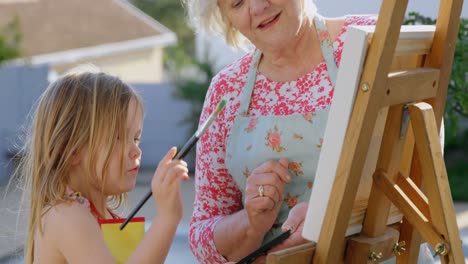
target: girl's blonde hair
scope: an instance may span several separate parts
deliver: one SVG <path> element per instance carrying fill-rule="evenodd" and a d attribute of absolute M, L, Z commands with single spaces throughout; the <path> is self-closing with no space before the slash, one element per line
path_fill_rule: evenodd
<path fill-rule="evenodd" d="M 195 29 L 199 29 L 210 33 L 221 34 L 229 45 L 236 48 L 245 48 L 248 41 L 240 32 L 236 30 L 228 20 L 222 13 L 218 5 L 218 1 L 227 1 L 225 0 L 182 0 L 188 11 L 189 22 Z M 317 8 L 313 0 L 300 0 L 301 16 L 302 14 L 301 21 L 306 20 L 311 22 L 317 11 Z"/>
<path fill-rule="evenodd" d="M 85 177 L 89 184 L 96 174 L 102 175 L 102 181 L 101 190 L 104 196 L 104 186 L 106 182 L 110 157 L 119 136 L 126 139 L 127 111 L 131 100 L 135 100 L 142 111 L 143 103 L 138 94 L 129 86 L 116 77 L 97 71 L 81 71 L 75 70 L 66 74 L 51 84 L 40 97 L 32 117 L 31 125 L 25 137 L 26 141 L 20 154 L 22 158 L 18 170 L 25 186 L 25 193 L 30 193 L 30 218 L 28 224 L 25 251 L 25 263 L 33 263 L 34 236 L 36 230 L 43 234 L 41 218 L 50 206 L 64 201 L 66 188 L 70 181 L 68 174 L 74 154 L 85 148 L 89 153 Z M 126 198 L 126 194 L 108 196 L 108 200 L 116 209 Z M 97 171 L 96 162 L 99 158 L 104 160 L 104 165 L 101 171 Z M 125 148 L 125 141 L 121 140 L 120 155 L 123 162 Z M 125 163 L 121 162 L 123 172 Z"/>

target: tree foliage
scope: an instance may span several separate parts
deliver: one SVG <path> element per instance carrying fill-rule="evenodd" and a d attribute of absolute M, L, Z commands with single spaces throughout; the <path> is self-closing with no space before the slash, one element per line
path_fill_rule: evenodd
<path fill-rule="evenodd" d="M 16 16 L 10 23 L 8 23 L 5 27 L 0 30 L 0 63 L 20 56 L 19 45 L 21 38 L 19 27 L 19 20 Z"/>
<path fill-rule="evenodd" d="M 447 147 L 450 147 L 458 145 L 468 139 L 463 132 L 464 129 L 459 127 L 461 122 L 466 122 L 468 115 L 468 19 L 462 18 L 460 22 L 457 39 L 448 91 L 444 116 L 446 128 L 446 137 Z M 416 12 L 411 12 L 405 20 L 404 23 L 409 25 L 424 24 L 434 25 L 436 20 L 422 15 Z"/>
<path fill-rule="evenodd" d="M 192 133 L 196 131 L 198 126 L 198 123 L 206 93 L 213 77 L 214 77 L 214 73 L 212 65 L 209 63 L 196 61 L 194 64 L 197 78 L 181 79 L 182 78 L 174 79 L 177 89 L 175 95 L 177 97 L 190 102 L 193 109 L 185 120 L 191 124 L 191 129 Z"/>
<path fill-rule="evenodd" d="M 134 5 L 176 33 L 178 38 L 178 45 L 166 49 L 165 62 L 171 77 L 172 81 L 176 87 L 175 96 L 191 103 L 192 110 L 184 120 L 192 125 L 188 136 L 191 136 L 196 130 L 198 126 L 198 122 L 205 96 L 214 73 L 210 63 L 199 62 L 195 58 L 195 36 L 191 27 L 189 27 L 184 8 L 181 1 L 167 0 L 131 0 Z"/>
<path fill-rule="evenodd" d="M 177 45 L 166 49 L 165 56 L 165 63 L 171 65 L 171 67 L 180 68 L 184 66 L 193 63 L 194 45 L 194 34 L 192 29 L 188 25 L 185 11 L 180 0 L 132 0 L 133 4 L 147 14 L 162 24 L 176 33 L 178 40 Z"/>

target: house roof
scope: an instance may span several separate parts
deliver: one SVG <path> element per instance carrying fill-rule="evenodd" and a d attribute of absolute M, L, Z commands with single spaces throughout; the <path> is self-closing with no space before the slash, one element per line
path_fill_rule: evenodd
<path fill-rule="evenodd" d="M 151 43 L 163 46 L 175 43 L 176 39 L 174 33 L 126 1 L 122 0 L 0 0 L 0 27 L 4 26 L 17 16 L 19 20 L 22 37 L 20 45 L 21 51 L 24 56 L 46 56 L 56 54 L 63 54 L 68 51 L 78 52 L 80 56 L 93 51 L 93 47 L 101 47 L 100 50 L 105 50 L 106 45 L 111 45 L 115 51 L 116 44 L 124 44 L 126 50 L 131 49 L 137 43 L 136 47 L 144 47 Z"/>

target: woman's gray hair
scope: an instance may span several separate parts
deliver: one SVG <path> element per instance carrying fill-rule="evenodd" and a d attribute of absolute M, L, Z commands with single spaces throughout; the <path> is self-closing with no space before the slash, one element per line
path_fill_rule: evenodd
<path fill-rule="evenodd" d="M 222 13 L 218 5 L 218 0 L 183 0 L 188 12 L 189 22 L 195 29 L 224 36 L 225 39 L 228 44 L 236 48 L 240 48 L 245 47 L 245 44 L 249 42 L 242 34 L 235 29 Z M 301 0 L 302 18 L 311 21 L 317 12 L 317 8 L 313 0 Z M 219 0 L 223 2 L 227 0 Z"/>

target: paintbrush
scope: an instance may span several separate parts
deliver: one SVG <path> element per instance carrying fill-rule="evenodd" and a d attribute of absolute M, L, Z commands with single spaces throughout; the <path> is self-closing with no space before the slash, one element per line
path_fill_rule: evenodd
<path fill-rule="evenodd" d="M 194 134 L 186 143 L 173 159 L 183 159 L 206 131 L 213 122 L 218 115 L 224 108 L 226 104 L 226 99 L 223 98 L 217 106 L 215 110 L 201 126 L 197 130 Z M 124 230 L 123 229 L 142 207 L 152 195 L 152 191 L 151 189 L 138 204 L 125 220 L 120 226 L 120 230 Z"/>

